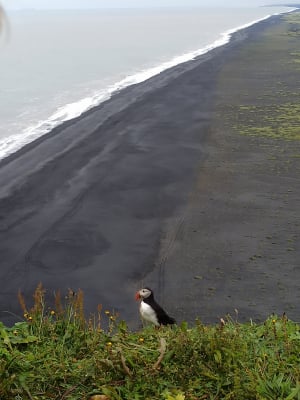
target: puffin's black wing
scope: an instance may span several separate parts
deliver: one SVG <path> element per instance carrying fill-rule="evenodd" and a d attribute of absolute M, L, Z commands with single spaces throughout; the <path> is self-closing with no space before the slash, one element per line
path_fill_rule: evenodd
<path fill-rule="evenodd" d="M 164 325 L 172 324 L 176 324 L 176 320 L 168 315 L 162 308 L 159 304 L 157 304 L 155 300 L 152 300 L 149 304 L 154 310 L 157 316 L 157 317 L 159 324 Z"/>

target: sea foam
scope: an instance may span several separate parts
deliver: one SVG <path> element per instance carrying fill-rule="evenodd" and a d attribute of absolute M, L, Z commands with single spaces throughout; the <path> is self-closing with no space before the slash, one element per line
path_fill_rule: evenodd
<path fill-rule="evenodd" d="M 240 30 L 244 29 L 269 18 L 274 15 L 277 15 L 294 11 L 296 9 L 291 9 L 287 11 L 275 14 L 271 14 L 264 17 L 226 31 L 220 35 L 220 37 L 212 43 L 206 46 L 191 52 L 186 53 L 175 57 L 168 61 L 130 75 L 100 91 L 95 94 L 72 103 L 67 104 L 61 107 L 47 119 L 39 122 L 30 126 L 18 134 L 10 136 L 0 140 L 0 160 L 15 152 L 27 144 L 49 132 L 54 128 L 65 122 L 78 117 L 85 112 L 107 100 L 115 93 L 129 86 L 143 82 L 152 77 L 159 74 L 164 71 L 180 64 L 194 60 L 198 57 L 216 48 L 227 44 L 230 40 L 233 34 Z"/>

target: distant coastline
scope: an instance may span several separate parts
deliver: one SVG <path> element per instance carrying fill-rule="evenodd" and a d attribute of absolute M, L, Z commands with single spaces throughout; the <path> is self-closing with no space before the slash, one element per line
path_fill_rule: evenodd
<path fill-rule="evenodd" d="M 111 85 L 94 95 L 66 105 L 61 107 L 53 114 L 46 119 L 27 128 L 22 134 L 12 135 L 4 139 L 0 140 L 0 162 L 14 153 L 48 133 L 65 122 L 69 121 L 79 117 L 95 107 L 108 100 L 113 96 L 129 86 L 139 84 L 171 68 L 177 67 L 178 65 L 187 63 L 209 52 L 218 47 L 223 46 L 229 42 L 235 33 L 258 23 L 272 17 L 272 14 L 228 30 L 222 33 L 219 38 L 212 43 L 188 53 L 177 56 L 159 65 L 141 71 L 133 75 L 128 75 L 123 79 Z M 30 13 L 29 9 L 21 12 Z"/>

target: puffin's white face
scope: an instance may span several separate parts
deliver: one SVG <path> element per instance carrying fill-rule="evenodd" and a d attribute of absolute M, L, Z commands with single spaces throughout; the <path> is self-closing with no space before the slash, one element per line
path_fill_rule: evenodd
<path fill-rule="evenodd" d="M 151 294 L 152 292 L 151 290 L 147 288 L 144 288 L 140 290 L 136 293 L 136 299 L 144 299 L 148 298 Z"/>

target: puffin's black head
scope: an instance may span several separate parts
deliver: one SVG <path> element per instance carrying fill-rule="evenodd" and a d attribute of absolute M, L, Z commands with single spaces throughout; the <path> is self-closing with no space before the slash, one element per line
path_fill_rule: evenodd
<path fill-rule="evenodd" d="M 142 299 L 142 300 L 151 297 L 149 296 L 153 296 L 153 291 L 148 287 L 146 287 L 141 289 L 136 293 L 135 298 L 137 300 Z"/>

